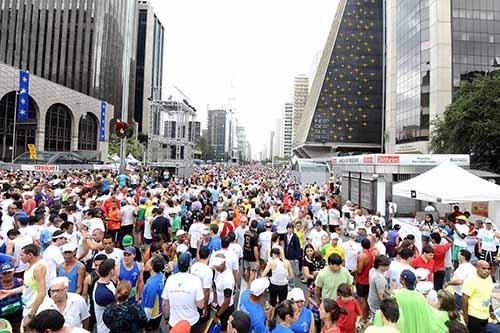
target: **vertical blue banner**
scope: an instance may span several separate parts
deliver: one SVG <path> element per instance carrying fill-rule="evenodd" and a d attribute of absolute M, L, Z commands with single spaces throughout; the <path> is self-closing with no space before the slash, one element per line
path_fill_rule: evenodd
<path fill-rule="evenodd" d="M 105 129 L 107 105 L 105 101 L 101 102 L 101 112 L 100 131 L 100 142 L 105 142 Z"/>
<path fill-rule="evenodd" d="M 18 120 L 24 120 L 28 119 L 29 96 L 29 72 L 21 70 L 19 78 L 19 89 L 17 117 Z"/>

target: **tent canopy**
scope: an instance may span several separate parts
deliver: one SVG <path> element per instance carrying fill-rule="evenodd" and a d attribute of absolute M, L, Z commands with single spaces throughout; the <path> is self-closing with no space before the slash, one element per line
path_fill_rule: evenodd
<path fill-rule="evenodd" d="M 476 176 L 464 169 L 450 162 L 446 162 L 416 177 L 393 186 L 393 195 L 405 197 L 424 201 L 440 203 L 459 203 L 477 201 L 500 201 L 500 186 Z"/>

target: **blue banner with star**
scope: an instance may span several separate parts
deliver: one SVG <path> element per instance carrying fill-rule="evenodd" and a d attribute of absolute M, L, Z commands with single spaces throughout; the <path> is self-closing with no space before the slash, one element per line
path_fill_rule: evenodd
<path fill-rule="evenodd" d="M 106 117 L 107 105 L 105 101 L 101 102 L 101 112 L 100 131 L 100 142 L 105 142 L 105 127 Z"/>
<path fill-rule="evenodd" d="M 29 96 L 29 72 L 21 70 L 19 78 L 19 89 L 17 117 L 18 120 L 28 120 Z"/>

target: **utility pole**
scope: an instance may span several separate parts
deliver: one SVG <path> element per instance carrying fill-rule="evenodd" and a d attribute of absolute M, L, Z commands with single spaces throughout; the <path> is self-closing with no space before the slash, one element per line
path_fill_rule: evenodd
<path fill-rule="evenodd" d="M 17 116 L 18 96 L 19 92 L 16 90 L 15 94 L 14 109 L 13 129 L 12 146 L 11 159 L 11 163 L 13 163 L 15 158 L 15 153 L 17 141 L 16 143 L 16 134 Z"/>

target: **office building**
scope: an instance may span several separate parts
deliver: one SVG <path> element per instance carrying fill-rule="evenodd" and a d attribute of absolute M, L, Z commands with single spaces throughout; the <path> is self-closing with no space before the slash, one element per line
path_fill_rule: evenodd
<path fill-rule="evenodd" d="M 273 151 L 274 157 L 279 158 L 283 158 L 283 147 L 282 143 L 283 143 L 282 137 L 283 135 L 282 122 L 281 118 L 276 118 L 278 119 L 275 119 L 274 131 L 275 135 L 273 143 Z"/>
<path fill-rule="evenodd" d="M 293 141 L 295 145 L 297 142 L 297 133 L 299 126 L 301 122 L 307 99 L 309 92 L 309 78 L 304 75 L 299 75 L 294 78 L 293 93 Z"/>
<path fill-rule="evenodd" d="M 250 145 L 247 139 L 245 127 L 239 126 L 237 126 L 236 129 L 237 142 L 238 152 L 238 161 L 243 164 L 251 161 Z"/>
<path fill-rule="evenodd" d="M 162 100 L 163 61 L 164 55 L 164 41 L 165 31 L 163 26 L 155 13 L 153 8 L 149 1 L 139 1 L 138 8 L 137 44 L 136 53 L 135 88 L 135 101 L 133 117 L 134 121 L 138 123 L 138 131 L 145 134 L 149 133 L 150 121 L 149 114 L 151 99 L 158 100 Z"/>
<path fill-rule="evenodd" d="M 497 69 L 500 62 L 500 2 L 481 0 L 474 1 L 460 0 L 387 0 L 387 67 L 385 137 L 385 148 L 388 153 L 427 153 L 429 148 L 429 139 L 432 134 L 432 120 L 441 115 L 452 101 L 454 89 L 460 85 L 460 81 L 469 77 L 471 73 L 487 73 Z"/>
<path fill-rule="evenodd" d="M 297 128 L 294 152 L 298 157 L 306 157 L 331 156 L 332 154 L 354 152 L 379 152 L 381 148 L 383 105 L 383 0 L 340 0 L 339 4 L 307 101 L 300 123 Z"/>
<path fill-rule="evenodd" d="M 231 110 L 221 109 L 215 109 L 211 110 L 208 110 L 208 120 L 207 124 L 208 134 L 208 143 L 211 148 L 211 158 L 216 161 L 223 162 L 227 162 L 238 157 L 234 155 L 236 143 L 236 127 L 235 116 Z"/>
<path fill-rule="evenodd" d="M 136 19 L 136 1 L 110 0 L 106 1 L 98 0 L 16 0 L 12 1 L 2 1 L 0 8 L 0 62 L 28 71 L 32 74 L 114 105 L 116 117 L 120 115 L 123 95 L 122 85 L 124 72 L 123 63 L 124 49 L 127 45 L 129 29 L 127 23 Z M 133 69 L 136 54 L 131 54 L 131 58 L 125 63 Z M 128 81 L 134 83 L 134 75 L 133 70 Z M 133 93 L 128 100 L 133 104 Z M 135 88 L 131 83 L 130 92 Z M 136 47 L 132 42 L 132 48 Z"/>
<path fill-rule="evenodd" d="M 282 157 L 286 159 L 291 159 L 292 155 L 293 118 L 294 113 L 293 110 L 293 103 L 285 103 L 283 109 L 281 120 L 282 121 L 281 126 L 282 130 L 281 141 L 280 141 L 282 153 Z"/>

